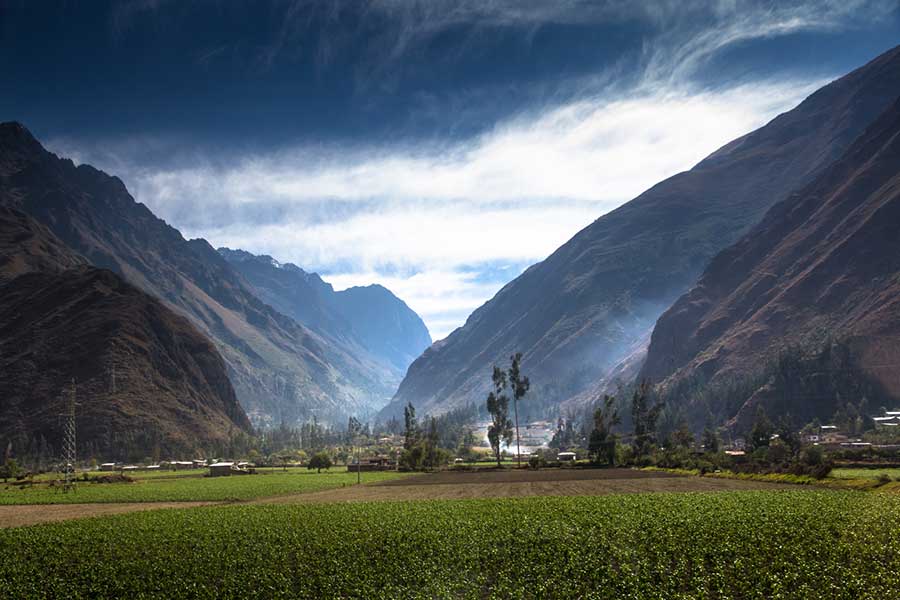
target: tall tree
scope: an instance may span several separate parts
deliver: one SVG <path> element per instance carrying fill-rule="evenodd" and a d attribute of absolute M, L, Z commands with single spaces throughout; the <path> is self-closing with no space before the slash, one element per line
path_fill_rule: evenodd
<path fill-rule="evenodd" d="M 595 409 L 593 416 L 593 428 L 589 437 L 588 451 L 592 461 L 598 464 L 602 462 L 614 467 L 615 459 L 616 435 L 612 432 L 612 428 L 621 422 L 615 403 L 615 398 L 605 394 L 602 405 Z"/>
<path fill-rule="evenodd" d="M 661 404 L 650 405 L 650 385 L 646 382 L 642 382 L 634 391 L 632 399 L 632 412 L 633 432 L 632 447 L 636 458 L 649 455 L 656 438 L 656 423 L 662 408 Z"/>
<path fill-rule="evenodd" d="M 419 437 L 419 430 L 417 420 L 415 414 L 415 409 L 410 402 L 404 409 L 405 428 L 404 433 L 404 449 L 408 451 L 412 449 L 417 444 Z"/>
<path fill-rule="evenodd" d="M 521 376 L 520 366 L 522 357 L 522 353 L 517 353 L 511 357 L 511 365 L 508 374 L 509 384 L 513 393 L 516 443 L 517 443 L 517 465 L 521 468 L 521 456 L 518 417 L 518 401 L 523 398 L 530 388 L 530 382 L 527 376 Z"/>
<path fill-rule="evenodd" d="M 508 383 L 506 372 L 498 367 L 494 366 L 492 377 L 494 388 L 489 394 L 487 400 L 487 408 L 492 418 L 492 423 L 488 429 L 488 438 L 497 460 L 498 467 L 501 466 L 501 441 L 506 441 L 508 446 L 512 440 L 512 423 L 509 418 L 508 411 L 509 398 L 505 393 Z"/>
<path fill-rule="evenodd" d="M 718 435 L 710 423 L 708 423 L 705 428 L 702 435 L 702 444 L 705 451 L 712 453 L 718 453 L 720 448 L 720 440 Z"/>
<path fill-rule="evenodd" d="M 774 432 L 774 426 L 763 407 L 760 403 L 757 407 L 754 423 L 751 428 L 748 442 L 753 451 L 760 448 L 769 446 L 771 438 Z"/>

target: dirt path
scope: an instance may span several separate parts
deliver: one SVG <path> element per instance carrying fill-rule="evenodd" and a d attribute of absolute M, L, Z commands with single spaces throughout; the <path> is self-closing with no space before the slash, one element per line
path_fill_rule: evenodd
<path fill-rule="evenodd" d="M 147 502 L 145 503 L 100 503 L 78 504 L 28 505 L 6 505 L 0 506 L 0 528 L 16 527 L 82 518 L 110 515 L 130 512 L 171 508 L 186 508 L 216 504 L 211 502 Z"/>
<path fill-rule="evenodd" d="M 568 474 L 549 471 L 542 477 L 526 473 L 495 473 L 496 477 L 480 473 L 465 474 L 445 473 L 410 477 L 406 479 L 375 484 L 349 487 L 305 494 L 275 497 L 252 501 L 257 504 L 352 502 L 375 501 L 492 498 L 543 496 L 599 495 L 628 493 L 689 492 L 714 492 L 719 491 L 797 489 L 796 485 L 751 481 L 696 477 L 622 470 L 619 474 L 610 471 L 581 471 Z M 456 477 L 459 481 L 451 482 Z"/>

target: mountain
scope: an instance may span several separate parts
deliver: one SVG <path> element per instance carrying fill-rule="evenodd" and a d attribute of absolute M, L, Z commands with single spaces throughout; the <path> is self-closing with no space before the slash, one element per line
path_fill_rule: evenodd
<path fill-rule="evenodd" d="M 832 353 L 835 343 L 848 348 L 854 361 L 844 365 L 838 378 L 834 369 L 817 368 L 815 375 L 840 382 L 849 378 L 848 369 L 858 369 L 856 386 L 865 385 L 866 378 L 877 384 L 883 398 L 900 399 L 900 177 L 900 99 L 848 150 L 845 156 L 805 188 L 773 207 L 756 227 L 712 261 L 695 287 L 663 314 L 654 330 L 642 375 L 671 389 L 688 380 L 709 386 L 758 371 L 770 360 L 774 348 L 811 348 L 814 352 L 806 360 L 816 361 L 820 332 L 828 332 L 824 350 Z M 844 394 L 821 387 L 816 394 L 780 395 L 775 374 L 764 373 L 757 389 L 747 389 L 735 413 L 724 416 L 746 428 L 760 403 L 772 414 L 789 414 L 806 419 L 831 417 L 841 396 L 854 402 L 873 394 Z M 694 413 L 707 407 L 688 406 L 683 408 Z"/>
<path fill-rule="evenodd" d="M 322 421 L 341 421 L 349 414 L 368 412 L 385 404 L 394 390 L 379 364 L 371 364 L 338 347 L 256 298 L 251 285 L 204 239 L 188 240 L 131 197 L 121 181 L 87 165 L 78 166 L 45 150 L 22 125 L 15 123 L 0 124 L 0 205 L 15 208 L 33 216 L 94 266 L 109 269 L 144 291 L 156 297 L 187 318 L 215 344 L 224 359 L 240 403 L 256 423 L 291 422 L 316 414 Z"/>
<path fill-rule="evenodd" d="M 349 346 L 355 353 L 368 356 L 374 361 L 382 364 L 392 372 L 394 386 L 398 385 L 410 364 L 431 344 L 430 334 L 421 318 L 390 291 L 379 285 L 351 288 L 337 292 L 317 274 L 307 272 L 291 263 L 280 263 L 269 256 L 257 256 L 245 251 L 220 248 L 219 252 L 252 285 L 257 296 L 284 314 L 291 317 L 324 337 Z"/>
<path fill-rule="evenodd" d="M 694 283 L 710 259 L 756 224 L 770 207 L 810 181 L 839 157 L 862 131 L 900 95 L 900 48 L 895 49 L 814 93 L 794 109 L 775 118 L 765 126 L 722 147 L 691 169 L 661 182 L 628 203 L 596 220 L 542 262 L 531 267 L 470 316 L 464 326 L 428 349 L 412 366 L 384 415 L 398 414 L 407 401 L 426 412 L 439 412 L 470 402 L 483 402 L 492 364 L 506 361 L 516 351 L 524 353 L 523 370 L 532 380 L 531 404 L 553 406 L 612 383 L 607 376 L 612 370 L 634 375 L 643 357 L 643 346 L 659 315 Z"/>
<path fill-rule="evenodd" d="M 186 320 L 110 271 L 91 267 L 46 228 L 20 211 L 0 207 L 0 397 L 0 447 L 10 443 L 18 453 L 53 455 L 61 446 L 61 419 L 74 377 L 77 383 L 77 419 L 79 451 L 103 456 L 142 459 L 155 449 L 170 454 L 224 445 L 232 434 L 249 430 L 249 421 L 238 403 L 221 358 L 213 345 Z"/>

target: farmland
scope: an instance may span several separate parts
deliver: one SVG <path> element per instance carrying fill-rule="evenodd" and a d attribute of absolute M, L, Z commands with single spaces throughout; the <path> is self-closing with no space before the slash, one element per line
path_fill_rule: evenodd
<path fill-rule="evenodd" d="M 880 475 L 886 476 L 895 481 L 900 481 L 900 468 L 837 468 L 831 471 L 830 477 L 837 479 L 878 479 Z"/>
<path fill-rule="evenodd" d="M 0 531 L 0 587 L 23 597 L 350 597 L 383 598 L 406 597 L 783 598 L 884 598 L 900 596 L 900 536 L 900 497 L 884 494 L 803 490 L 530 498 L 520 499 L 291 505 L 242 505 L 147 512 Z"/>
<path fill-rule="evenodd" d="M 0 485 L 0 505 L 82 503 L 229 501 L 249 500 L 257 498 L 309 492 L 337 488 L 356 483 L 357 474 L 344 471 L 318 473 L 305 470 L 277 471 L 253 475 L 209 478 L 180 476 L 168 478 L 158 476 L 137 478 L 135 482 L 102 484 L 87 482 L 79 483 L 75 492 L 63 493 L 58 489 L 39 484 L 21 489 L 11 485 Z M 370 482 L 385 480 L 404 476 L 394 472 L 363 473 L 364 480 Z"/>

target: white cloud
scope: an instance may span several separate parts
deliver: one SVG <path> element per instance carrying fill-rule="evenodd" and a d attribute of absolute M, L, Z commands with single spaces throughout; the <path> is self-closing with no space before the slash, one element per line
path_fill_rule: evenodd
<path fill-rule="evenodd" d="M 642 20 L 656 28 L 636 66 L 635 88 L 599 94 L 596 82 L 577 100 L 514 115 L 477 139 L 443 145 L 406 146 L 401 142 L 366 146 L 338 147 L 307 144 L 274 154 L 245 156 L 225 166 L 194 158 L 183 169 L 140 168 L 121 158 L 128 153 L 111 152 L 97 164 L 121 175 L 137 198 L 188 235 L 206 237 L 214 244 L 247 249 L 322 272 L 338 287 L 378 282 L 391 289 L 422 315 L 436 339 L 447 333 L 527 264 L 541 260 L 585 225 L 661 180 L 691 166 L 722 145 L 792 107 L 824 81 L 756 81 L 708 91 L 691 87 L 690 80 L 718 52 L 737 43 L 800 31 L 837 29 L 857 21 L 877 19 L 888 3 L 853 0 L 790 3 L 685 0 L 641 3 L 616 0 L 589 4 L 576 0 L 555 3 L 484 0 L 410 3 L 384 0 L 370 2 L 367 9 L 388 17 L 394 27 L 372 42 L 372 55 L 393 63 L 437 33 L 462 23 L 527 25 Z M 310 21 L 296 3 L 288 12 L 278 46 L 267 50 L 267 61 L 293 38 L 302 38 Z M 364 64 L 372 78 L 391 66 Z M 56 149 L 72 150 L 60 140 Z"/>
<path fill-rule="evenodd" d="M 406 300 L 426 321 L 438 339 L 518 272 L 485 281 L 475 276 L 479 265 L 520 264 L 539 261 L 596 218 L 663 179 L 688 168 L 719 147 L 791 107 L 823 82 L 761 82 L 718 91 L 647 94 L 612 101 L 584 100 L 550 110 L 535 120 L 521 117 L 502 124 L 475 141 L 453 147 L 408 149 L 372 148 L 340 153 L 334 149 L 300 148 L 270 156 L 257 156 L 226 167 L 203 166 L 171 171 L 129 173 L 127 177 L 138 198 L 189 235 L 205 237 L 215 244 L 261 252 L 327 273 L 338 286 L 378 281 Z M 415 273 L 407 278 L 392 274 Z"/>

